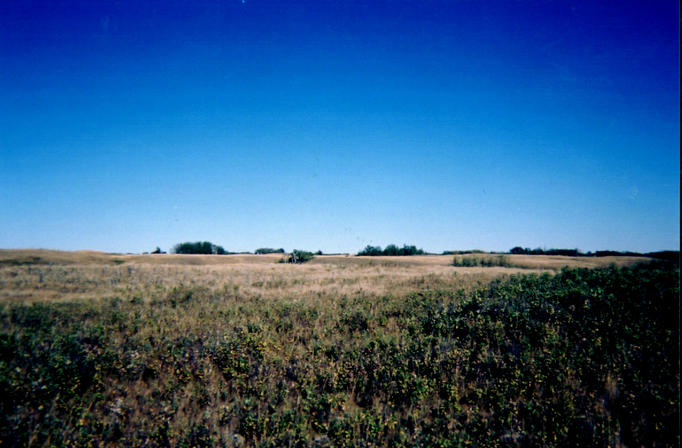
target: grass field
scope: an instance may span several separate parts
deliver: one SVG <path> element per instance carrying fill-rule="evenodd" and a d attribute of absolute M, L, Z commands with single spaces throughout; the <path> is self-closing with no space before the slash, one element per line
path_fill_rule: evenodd
<path fill-rule="evenodd" d="M 282 255 L 121 255 L 33 250 L 0 250 L 0 437 L 2 446 L 657 446 L 675 446 L 679 441 L 678 311 L 679 267 L 640 258 L 616 257 L 602 258 L 506 255 L 501 266 L 453 266 L 453 256 L 372 257 L 320 256 L 303 265 L 279 264 Z"/>
<path fill-rule="evenodd" d="M 453 267 L 453 256 L 369 257 L 345 256 L 318 256 L 306 264 L 295 266 L 276 263 L 283 258 L 281 254 L 252 255 L 114 255 L 88 251 L 66 252 L 39 250 L 0 250 L 0 300 L 25 302 L 54 301 L 119 297 L 125 299 L 137 297 L 146 301 L 167 294 L 169 290 L 180 284 L 205 288 L 213 292 L 231 290 L 248 297 L 285 298 L 290 299 L 305 296 L 315 297 L 322 295 L 332 297 L 357 294 L 376 296 L 386 295 L 399 296 L 420 287 L 443 288 L 468 288 L 480 286 L 499 276 L 522 272 L 529 273 L 556 272 L 564 267 L 597 267 L 610 265 L 629 266 L 644 261 L 636 257 L 609 257 L 597 258 L 519 255 L 505 255 L 509 266 L 482 267 L 478 266 Z M 455 256 L 459 260 L 471 256 Z"/>

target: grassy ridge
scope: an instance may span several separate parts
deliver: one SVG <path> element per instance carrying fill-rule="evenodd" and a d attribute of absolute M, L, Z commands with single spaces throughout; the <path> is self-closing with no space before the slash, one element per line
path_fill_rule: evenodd
<path fill-rule="evenodd" d="M 648 264 L 631 268 L 567 269 L 554 276 L 518 275 L 475 291 L 423 289 L 400 297 L 367 298 L 362 295 L 281 300 L 181 284 L 161 296 L 30 305 L 2 304 L 0 310 L 0 432 L 3 445 L 302 446 L 517 446 L 674 445 L 678 443 L 677 309 L 679 270 L 668 265 Z"/>

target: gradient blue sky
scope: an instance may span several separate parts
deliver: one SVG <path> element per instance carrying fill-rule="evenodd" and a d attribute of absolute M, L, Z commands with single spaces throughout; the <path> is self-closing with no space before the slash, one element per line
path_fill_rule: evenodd
<path fill-rule="evenodd" d="M 17 0 L 0 4 L 0 246 L 140 252 L 185 241 L 208 240 L 235 251 L 250 251 L 265 246 L 355 253 L 366 245 L 413 244 L 430 251 L 465 249 L 507 250 L 514 246 L 647 251 L 679 248 L 679 14 L 677 1 L 292 1 L 238 0 L 182 2 L 74 1 L 46 2 Z"/>

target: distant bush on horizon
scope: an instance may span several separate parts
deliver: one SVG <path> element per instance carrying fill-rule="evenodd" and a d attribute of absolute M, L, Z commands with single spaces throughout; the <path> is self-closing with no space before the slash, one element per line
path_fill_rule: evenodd
<path fill-rule="evenodd" d="M 680 251 L 660 251 L 643 253 L 627 251 L 599 250 L 594 252 L 583 253 L 578 249 L 545 249 L 537 248 L 533 249 L 516 246 L 509 251 L 510 254 L 537 255 L 555 255 L 581 257 L 597 257 L 618 256 L 641 257 L 649 257 L 679 264 L 680 258 Z"/>
<path fill-rule="evenodd" d="M 472 254 L 483 254 L 490 253 L 485 251 L 477 249 L 473 249 L 469 250 L 446 250 L 442 252 L 442 255 L 453 255 Z"/>
<path fill-rule="evenodd" d="M 291 254 L 289 254 L 280 260 L 280 264 L 281 263 L 301 264 L 309 261 L 313 259 L 315 255 L 312 252 L 299 250 L 294 249 Z"/>
<path fill-rule="evenodd" d="M 187 242 L 176 244 L 173 249 L 173 252 L 177 254 L 211 254 L 224 255 L 229 253 L 222 247 L 207 241 L 202 242 Z"/>
<path fill-rule="evenodd" d="M 404 245 L 400 248 L 394 244 L 390 244 L 383 249 L 379 246 L 375 246 L 367 245 L 362 251 L 358 252 L 357 256 L 401 256 L 424 255 L 425 253 L 422 249 L 418 249 L 413 245 Z"/>
<path fill-rule="evenodd" d="M 510 254 L 514 254 L 535 255 L 550 255 L 573 256 L 585 256 L 579 249 L 545 249 L 537 248 L 533 249 L 516 246 L 509 251 Z"/>
<path fill-rule="evenodd" d="M 467 255 L 456 255 L 453 259 L 453 266 L 460 267 L 491 267 L 495 266 L 508 267 L 513 267 L 514 265 L 506 255 L 471 254 Z"/>
<path fill-rule="evenodd" d="M 264 254 L 281 253 L 285 253 L 285 250 L 282 248 L 277 249 L 271 248 L 257 248 L 254 253 L 257 254 Z"/>

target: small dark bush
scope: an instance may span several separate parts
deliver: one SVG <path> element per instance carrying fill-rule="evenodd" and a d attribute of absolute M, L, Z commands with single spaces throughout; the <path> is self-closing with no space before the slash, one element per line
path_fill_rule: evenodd
<path fill-rule="evenodd" d="M 285 253 L 285 250 L 282 248 L 277 249 L 269 248 L 260 248 L 255 250 L 255 254 L 262 254 L 281 253 Z"/>
<path fill-rule="evenodd" d="M 291 254 L 289 254 L 283 258 L 280 262 L 285 263 L 290 263 L 299 264 L 307 262 L 314 258 L 314 254 L 311 252 L 298 250 L 294 250 Z"/>
<path fill-rule="evenodd" d="M 479 266 L 484 267 L 502 266 L 509 267 L 513 266 L 508 257 L 501 255 L 471 255 L 467 256 L 461 255 L 456 255 L 453 260 L 453 266 L 462 267 L 475 267 Z"/>

